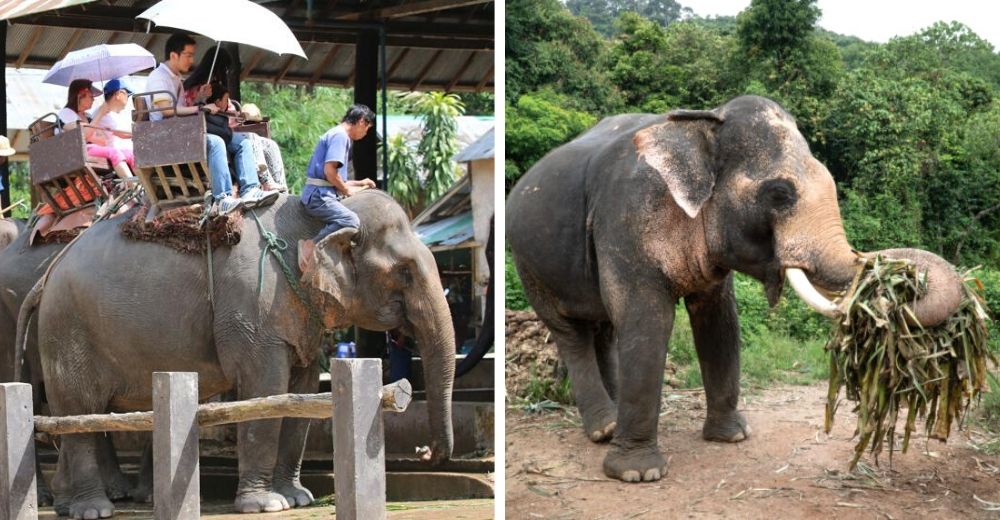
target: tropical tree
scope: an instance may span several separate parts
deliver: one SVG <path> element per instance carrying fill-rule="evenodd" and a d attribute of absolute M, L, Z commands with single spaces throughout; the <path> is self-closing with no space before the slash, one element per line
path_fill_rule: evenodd
<path fill-rule="evenodd" d="M 629 12 L 635 13 L 663 27 L 682 18 L 682 14 L 689 16 L 693 13 L 690 8 L 683 7 L 674 0 L 567 0 L 566 7 L 575 15 L 587 18 L 598 32 L 606 36 L 613 35 L 615 28 L 614 21 L 623 14 Z"/>
<path fill-rule="evenodd" d="M 423 131 L 417 150 L 424 175 L 423 189 L 425 200 L 433 201 L 447 191 L 455 179 L 458 167 L 453 158 L 458 153 L 457 130 L 457 118 L 464 113 L 464 106 L 458 95 L 439 92 L 413 93 L 405 94 L 404 99 L 409 103 L 412 111 L 418 115 L 422 121 Z"/>
<path fill-rule="evenodd" d="M 423 205 L 423 191 L 419 177 L 420 168 L 415 151 L 407 142 L 404 134 L 400 133 L 393 136 L 386 142 L 388 161 L 388 166 L 384 169 L 388 174 L 388 184 L 387 189 L 390 195 L 405 208 L 411 220 Z"/>

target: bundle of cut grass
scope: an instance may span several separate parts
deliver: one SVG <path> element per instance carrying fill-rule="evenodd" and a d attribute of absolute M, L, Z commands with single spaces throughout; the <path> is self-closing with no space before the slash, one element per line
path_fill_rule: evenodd
<path fill-rule="evenodd" d="M 925 418 L 926 432 L 930 437 L 944 441 L 948 438 L 952 424 L 963 420 L 971 402 L 983 391 L 988 391 L 987 361 L 997 364 L 997 359 L 987 346 L 987 314 L 981 281 L 971 276 L 972 270 L 962 274 L 964 294 L 958 310 L 943 323 L 930 329 L 910 324 L 916 322 L 911 303 L 926 293 L 926 276 L 918 276 L 916 267 L 910 261 L 885 259 L 877 255 L 869 259 L 844 297 L 846 314 L 835 326 L 825 348 L 830 352 L 830 381 L 826 409 L 825 430 L 829 434 L 837 408 L 840 388 L 846 386 L 847 399 L 857 402 L 858 425 L 855 434 L 859 439 L 849 468 L 854 468 L 867 446 L 876 459 L 888 440 L 891 460 L 895 445 L 895 429 L 900 408 L 906 408 L 906 419 L 901 450 L 905 453 L 918 417 Z"/>

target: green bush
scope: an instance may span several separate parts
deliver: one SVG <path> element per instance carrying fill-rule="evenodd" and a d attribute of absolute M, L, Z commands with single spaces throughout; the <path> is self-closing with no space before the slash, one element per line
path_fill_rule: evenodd
<path fill-rule="evenodd" d="M 509 248 L 505 248 L 505 308 L 512 310 L 525 310 L 530 309 L 530 305 L 524 293 L 524 290 L 514 265 L 512 256 Z"/>

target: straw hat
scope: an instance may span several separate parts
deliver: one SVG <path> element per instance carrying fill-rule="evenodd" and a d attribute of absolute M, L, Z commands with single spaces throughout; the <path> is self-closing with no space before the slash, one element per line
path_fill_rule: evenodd
<path fill-rule="evenodd" d="M 0 156 L 5 157 L 15 154 L 15 150 L 10 144 L 9 139 L 5 136 L 0 136 Z"/>
<path fill-rule="evenodd" d="M 246 122 L 259 122 L 263 120 L 261 112 L 259 108 L 254 103 L 249 103 L 242 105 L 241 112 Z"/>

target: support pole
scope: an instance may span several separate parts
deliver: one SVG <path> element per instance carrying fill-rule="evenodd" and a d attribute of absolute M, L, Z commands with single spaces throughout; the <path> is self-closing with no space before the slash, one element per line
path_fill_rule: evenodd
<path fill-rule="evenodd" d="M 381 359 L 330 359 L 330 370 L 333 397 L 335 498 L 337 519 L 386 519 L 386 496 L 384 430 L 380 404 L 381 376 Z"/>
<path fill-rule="evenodd" d="M 378 109 L 377 105 L 379 50 L 379 31 L 375 29 L 367 29 L 358 32 L 356 48 L 354 94 L 355 103 L 364 104 L 374 111 Z M 353 161 L 355 178 L 359 180 L 367 178 L 377 182 L 377 132 L 373 129 L 362 139 L 353 144 Z"/>
<path fill-rule="evenodd" d="M 38 515 L 35 464 L 34 427 L 32 409 L 33 405 L 31 385 L 23 383 L 0 383 L 0 412 L 2 419 L 0 426 L 0 505 L 0 518 L 15 520 L 23 520 L 36 519 Z"/>
<path fill-rule="evenodd" d="M 154 515 L 157 520 L 199 519 L 200 514 L 199 448 L 197 415 L 198 405 L 198 373 L 154 372 L 153 379 L 154 426 L 153 433 L 154 477 Z"/>
<path fill-rule="evenodd" d="M 11 191 L 9 161 L 7 157 L 0 159 L 0 182 L 3 188 L 0 192 L 0 208 L 9 208 L 11 204 Z M 0 55 L 6 56 L 6 45 L 8 26 L 7 22 L 0 22 L 0 51 Z M 7 136 L 8 130 L 7 111 L 6 102 L 0 109 L 0 125 L 3 129 L 3 135 Z M 6 65 L 0 71 L 0 86 L 4 99 L 7 99 L 6 82 Z M 11 211 L 9 210 L 1 216 L 6 217 L 11 217 Z M 14 142 L 9 143 L 14 147 Z"/>

